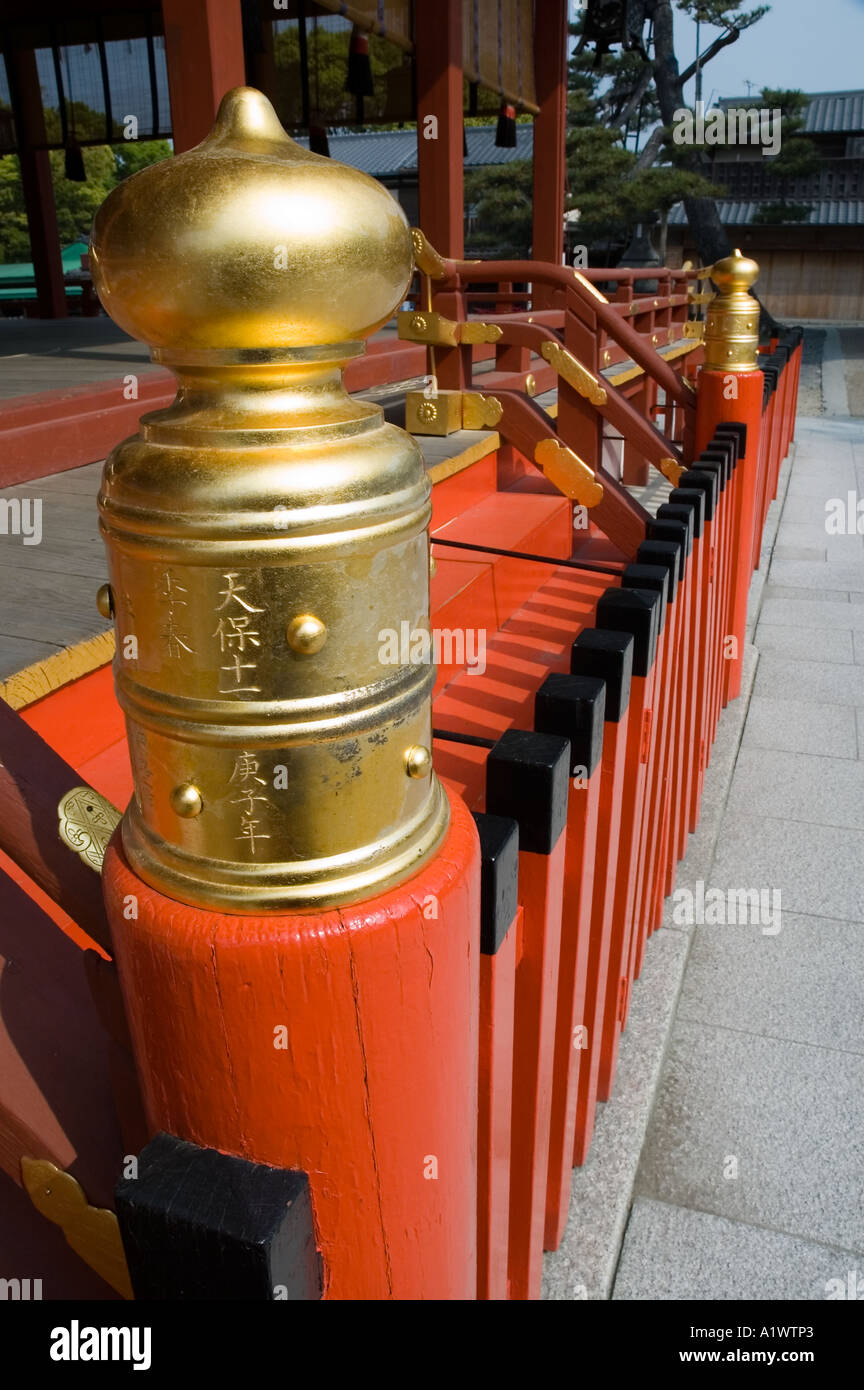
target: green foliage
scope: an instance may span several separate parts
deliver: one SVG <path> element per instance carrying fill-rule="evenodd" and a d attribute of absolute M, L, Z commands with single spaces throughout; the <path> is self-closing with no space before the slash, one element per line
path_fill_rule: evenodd
<path fill-rule="evenodd" d="M 124 141 L 114 146 L 100 145 L 85 147 L 82 152 L 87 177 L 85 182 L 70 181 L 65 176 L 64 150 L 51 150 L 49 156 L 60 243 L 65 246 L 77 240 L 88 241 L 93 217 L 112 188 L 124 178 L 170 155 L 171 147 L 167 140 L 142 142 Z M 0 158 L 0 263 L 28 262 L 32 260 L 18 156 L 9 155 Z M 76 102 L 71 104 L 72 112 L 69 127 L 79 139 L 95 138 L 104 131 L 104 116 Z M 44 113 L 48 140 L 62 138 L 59 112 L 48 108 Z"/>
<path fill-rule="evenodd" d="M 532 161 L 523 160 L 465 172 L 465 206 L 472 210 L 467 239 L 472 253 L 500 259 L 520 259 L 529 256 L 532 234 Z"/>
<path fill-rule="evenodd" d="M 767 163 L 767 172 L 777 183 L 782 195 L 785 191 L 789 180 L 814 172 L 818 169 L 820 162 L 815 144 L 803 134 L 807 97 L 799 90 L 776 89 L 764 88 L 761 93 L 762 105 L 770 110 L 779 110 L 781 114 L 780 122 L 781 142 L 779 153 Z"/>
<path fill-rule="evenodd" d="M 171 144 L 168 140 L 156 140 L 154 141 L 126 141 L 112 146 L 117 168 L 118 180 L 128 177 L 155 163 L 171 156 L 173 152 Z"/>
<path fill-rule="evenodd" d="M 356 97 L 345 90 L 348 65 L 350 32 L 348 28 L 333 29 L 307 21 L 307 45 L 311 123 L 334 127 L 356 125 Z M 364 116 L 377 125 L 391 113 L 396 118 L 410 119 L 410 68 L 401 49 L 379 36 L 369 35 L 369 56 L 375 94 L 364 99 Z M 276 34 L 274 41 L 275 79 L 272 100 L 282 123 L 290 128 L 301 127 L 303 122 L 299 30 L 294 26 Z"/>
<path fill-rule="evenodd" d="M 712 26 L 726 28 L 735 28 L 741 31 L 753 25 L 770 10 L 771 5 L 760 5 L 751 11 L 739 10 L 736 5 L 728 0 L 678 0 L 677 8 L 685 13 L 692 19 Z"/>
<path fill-rule="evenodd" d="M 812 207 L 808 204 L 782 201 L 761 204 L 754 215 L 753 219 L 754 223 L 766 225 L 777 225 L 795 223 L 799 224 L 808 220 Z"/>

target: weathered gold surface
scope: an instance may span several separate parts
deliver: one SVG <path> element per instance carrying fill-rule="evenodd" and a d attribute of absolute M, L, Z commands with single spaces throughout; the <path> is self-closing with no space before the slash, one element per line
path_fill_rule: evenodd
<path fill-rule="evenodd" d="M 397 316 L 397 329 L 400 340 L 444 346 L 456 346 L 459 342 L 459 324 L 432 310 L 401 311 Z"/>
<path fill-rule="evenodd" d="M 535 448 L 534 461 L 541 469 L 544 475 L 567 497 L 588 508 L 597 505 L 603 497 L 603 487 L 597 480 L 593 470 L 569 448 L 552 438 L 539 441 Z"/>
<path fill-rule="evenodd" d="M 124 328 L 154 344 L 153 357 L 174 370 L 180 386 L 173 406 L 142 417 L 140 434 L 118 446 L 105 466 L 99 509 L 116 609 L 115 683 L 127 722 L 136 792 L 122 823 L 125 851 L 142 878 L 180 901 L 243 912 L 298 910 L 359 900 L 409 878 L 439 846 L 447 826 L 447 803 L 436 777 L 407 778 L 404 758 L 413 746 L 431 747 L 431 665 L 386 665 L 386 633 L 429 626 L 428 524 L 430 487 L 420 451 L 405 432 L 384 422 L 380 408 L 345 394 L 341 368 L 364 349 L 360 339 L 389 317 L 403 300 L 411 271 L 411 236 L 392 195 L 368 177 L 299 148 L 283 131 L 262 94 L 241 87 L 224 97 L 213 133 L 196 149 L 126 180 L 105 201 L 96 219 L 92 251 L 96 282 L 106 307 Z M 309 618 L 325 627 L 325 644 L 306 641 Z M 296 619 L 303 619 L 299 648 L 288 637 Z"/>
<path fill-rule="evenodd" d="M 748 291 L 759 275 L 758 263 L 736 249 L 733 255 L 720 260 L 700 274 L 700 278 L 711 277 L 718 290 L 707 310 L 705 325 L 705 367 L 724 371 L 750 371 L 758 368 L 759 318 L 759 304 Z"/>
<path fill-rule="evenodd" d="M 492 429 L 499 423 L 503 414 L 503 406 L 496 396 L 487 396 L 478 392 L 463 392 L 462 397 L 462 427 L 467 430 Z"/>
<path fill-rule="evenodd" d="M 96 606 L 100 615 L 109 620 L 114 616 L 114 608 L 113 595 L 109 584 L 102 584 L 97 591 Z"/>
<path fill-rule="evenodd" d="M 73 788 L 65 794 L 58 806 L 59 832 L 60 839 L 97 873 L 101 873 L 105 849 L 121 817 L 119 811 L 105 798 L 85 784 Z"/>
<path fill-rule="evenodd" d="M 411 235 L 414 258 L 417 268 L 424 274 L 433 279 L 446 277 L 447 271 L 445 260 L 434 248 L 419 228 L 411 228 Z"/>
<path fill-rule="evenodd" d="M 462 428 L 462 393 L 458 391 L 440 390 L 431 396 L 420 390 L 406 391 L 406 428 L 411 434 L 445 436 Z"/>
<path fill-rule="evenodd" d="M 683 326 L 683 337 L 686 339 L 692 339 L 703 340 L 705 335 L 705 322 L 702 320 L 687 320 Z"/>
<path fill-rule="evenodd" d="M 47 1219 L 60 1227 L 68 1243 L 81 1259 L 125 1299 L 132 1300 L 134 1296 L 116 1214 L 108 1209 L 91 1207 L 80 1185 L 72 1176 L 48 1160 L 23 1157 L 21 1163 L 23 1184 L 34 1206 Z"/>
<path fill-rule="evenodd" d="M 460 326 L 460 342 L 464 344 L 491 344 L 497 342 L 504 335 L 501 325 L 488 323 L 480 320 L 464 321 Z"/>
<path fill-rule="evenodd" d="M 681 476 L 685 470 L 683 466 L 670 457 L 663 457 L 657 465 L 659 470 L 671 483 L 673 487 L 678 487 Z"/>
<path fill-rule="evenodd" d="M 558 375 L 568 382 L 581 395 L 596 405 L 606 404 L 607 393 L 598 379 L 572 354 L 561 345 L 550 340 L 542 342 L 541 350 L 542 356 L 554 368 Z"/>

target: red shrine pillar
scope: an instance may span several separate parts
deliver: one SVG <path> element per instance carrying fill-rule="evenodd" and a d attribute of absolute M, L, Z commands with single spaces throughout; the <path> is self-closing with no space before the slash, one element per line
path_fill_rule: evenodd
<path fill-rule="evenodd" d="M 459 260 L 463 255 L 463 99 L 462 0 L 439 0 L 436 4 L 422 3 L 415 6 L 415 41 L 417 96 L 419 206 L 420 225 L 429 242 L 444 256 Z"/>
<path fill-rule="evenodd" d="M 213 124 L 222 96 L 233 87 L 244 85 L 246 81 L 240 0 L 162 0 L 173 136 L 176 154 L 190 149 L 204 139 Z"/>
<path fill-rule="evenodd" d="M 533 259 L 558 265 L 562 263 L 564 245 L 563 232 L 564 197 L 566 174 L 565 157 L 567 75 L 567 0 L 546 0 L 535 9 L 534 54 L 536 91 L 539 110 L 534 123 L 533 197 Z M 535 291 L 535 305 L 540 305 L 539 292 L 548 297 L 550 290 Z"/>
<path fill-rule="evenodd" d="M 46 138 L 41 92 L 34 50 L 18 50 L 12 47 L 7 54 L 13 109 L 19 143 L 19 160 L 37 294 L 38 315 L 44 318 L 66 317 L 67 309 L 49 150 L 34 147 L 44 143 Z"/>

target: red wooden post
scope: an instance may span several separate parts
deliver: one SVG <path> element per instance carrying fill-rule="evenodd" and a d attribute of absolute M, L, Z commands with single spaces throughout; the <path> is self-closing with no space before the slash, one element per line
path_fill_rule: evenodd
<path fill-rule="evenodd" d="M 617 1061 L 618 1042 L 629 1007 L 631 939 L 640 844 L 657 673 L 656 661 L 660 614 L 666 595 L 653 590 L 624 587 L 611 589 L 598 602 L 596 620 L 600 627 L 632 635 L 634 645 L 626 755 L 629 772 L 627 793 L 622 801 L 617 870 L 614 892 L 611 935 L 605 1001 L 599 1045 L 598 1100 L 608 1099 Z"/>
<path fill-rule="evenodd" d="M 421 229 L 440 255 L 456 259 L 462 258 L 464 245 L 463 142 L 463 55 L 462 0 L 439 0 L 436 4 L 420 4 L 415 7 L 415 50 L 416 60 L 419 211 Z"/>
<path fill-rule="evenodd" d="M 198 144 L 207 134 L 214 121 L 221 99 L 228 90 L 246 82 L 240 0 L 162 0 L 162 6 L 172 124 L 175 153 L 179 154 Z"/>
<path fill-rule="evenodd" d="M 654 737 L 646 796 L 647 814 L 641 848 L 629 977 L 638 978 L 647 935 L 652 926 L 658 879 L 664 851 L 667 808 L 666 794 L 674 740 L 674 702 L 682 636 L 682 606 L 679 600 L 682 574 L 682 546 L 680 540 L 647 540 L 638 548 L 637 566 L 662 567 L 666 572 L 668 585 L 665 629 L 658 654 L 658 676 L 653 723 Z"/>
<path fill-rule="evenodd" d="M 558 734 L 569 739 L 571 783 L 567 821 L 561 944 L 556 1012 L 549 1153 L 546 1198 L 544 1249 L 557 1250 L 566 1224 L 569 1202 L 579 1074 L 589 1044 L 584 1023 L 589 941 L 593 893 L 594 857 L 600 802 L 600 769 L 605 707 L 605 684 L 601 679 L 552 672 L 538 690 L 535 700 L 535 725 L 539 731 Z"/>
<path fill-rule="evenodd" d="M 477 1211 L 477 1299 L 485 1301 L 508 1300 L 508 1250 L 511 1158 L 512 1154 L 512 1089 L 515 973 L 517 964 L 517 946 L 523 931 L 522 910 L 518 905 L 518 825 L 510 818 L 475 813 L 481 848 L 478 1176 Z"/>
<path fill-rule="evenodd" d="M 712 438 L 717 424 L 723 421 L 739 421 L 747 425 L 746 447 L 738 465 L 734 516 L 730 517 L 732 600 L 729 629 L 723 636 L 735 638 L 730 659 L 725 662 L 726 676 L 724 686 L 727 699 L 735 698 L 740 692 L 749 587 L 752 573 L 752 555 L 762 418 L 763 378 L 761 370 L 734 373 L 735 396 L 728 396 L 730 374 L 702 367 L 699 380 L 699 403 L 697 415 L 697 448 L 704 448 Z"/>
<path fill-rule="evenodd" d="M 459 799 L 452 800 L 450 830 L 440 853 L 408 883 L 364 904 L 327 911 L 270 916 L 238 916 L 179 904 L 143 883 L 130 869 L 117 839 L 108 850 L 103 879 L 121 979 L 150 1125 L 194 1143 L 261 1163 L 308 1172 L 327 1300 L 470 1300 L 476 1297 L 476 1180 L 479 861 L 474 823 Z"/>
<path fill-rule="evenodd" d="M 611 942 L 614 929 L 614 911 L 621 818 L 628 772 L 626 756 L 634 641 L 630 634 L 585 628 L 573 644 L 571 655 L 572 673 L 602 678 L 607 683 L 598 826 L 594 864 L 594 883 L 588 955 L 585 1012 L 581 1021 L 587 1033 L 587 1056 L 580 1065 L 574 1143 L 574 1166 L 584 1163 L 593 1134 Z"/>
<path fill-rule="evenodd" d="M 508 730 L 490 752 L 486 765 L 486 810 L 519 821 L 519 898 L 523 910 L 521 947 L 517 947 L 513 1072 L 512 1149 L 508 1273 L 510 1299 L 533 1300 L 540 1298 L 551 1109 L 556 1007 L 561 934 L 570 743 L 552 735 Z"/>
<path fill-rule="evenodd" d="M 534 35 L 535 81 L 539 111 L 534 120 L 533 143 L 533 240 L 532 255 L 535 260 L 560 265 L 563 259 L 563 228 L 566 157 L 567 0 L 544 0 L 543 4 L 536 6 Z M 533 308 L 545 308 L 551 303 L 552 289 L 538 284 L 534 289 Z"/>
<path fill-rule="evenodd" d="M 6 53 L 13 109 L 18 137 L 21 178 L 36 285 L 38 310 L 41 317 L 60 318 L 67 315 L 67 306 L 49 151 L 39 147 L 46 139 L 40 82 L 33 49 L 19 49 L 12 43 Z"/>

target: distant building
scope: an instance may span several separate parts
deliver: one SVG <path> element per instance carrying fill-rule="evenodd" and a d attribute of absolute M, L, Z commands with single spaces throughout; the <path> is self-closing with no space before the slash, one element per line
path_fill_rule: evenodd
<path fill-rule="evenodd" d="M 417 130 L 411 128 L 402 130 L 331 133 L 328 140 L 330 157 L 372 175 L 394 193 L 412 225 L 419 225 L 418 190 L 418 157 Z M 496 125 L 465 127 L 466 152 L 463 163 L 465 171 L 520 160 L 531 160 L 533 152 L 533 121 L 516 123 L 516 147 L 500 147 L 495 145 Z M 472 229 L 472 210 L 470 205 L 465 208 L 465 237 L 470 239 Z M 297 136 L 297 143 L 308 147 L 308 138 Z"/>
<path fill-rule="evenodd" d="M 718 148 L 713 167 L 713 179 L 727 189 L 727 197 L 717 202 L 720 217 L 734 244 L 756 257 L 762 268 L 758 288 L 768 307 L 780 318 L 828 318 L 864 320 L 864 90 L 809 95 L 802 132 L 813 142 L 819 157 L 819 168 L 786 182 L 781 193 L 784 201 L 808 206 L 806 221 L 762 223 L 760 210 L 781 200 L 778 182 L 770 176 L 771 159 L 752 143 Z M 669 214 L 669 259 L 673 264 L 698 255 L 689 237 L 683 205 L 679 205 Z M 753 97 L 722 98 L 721 108 L 751 108 Z"/>

